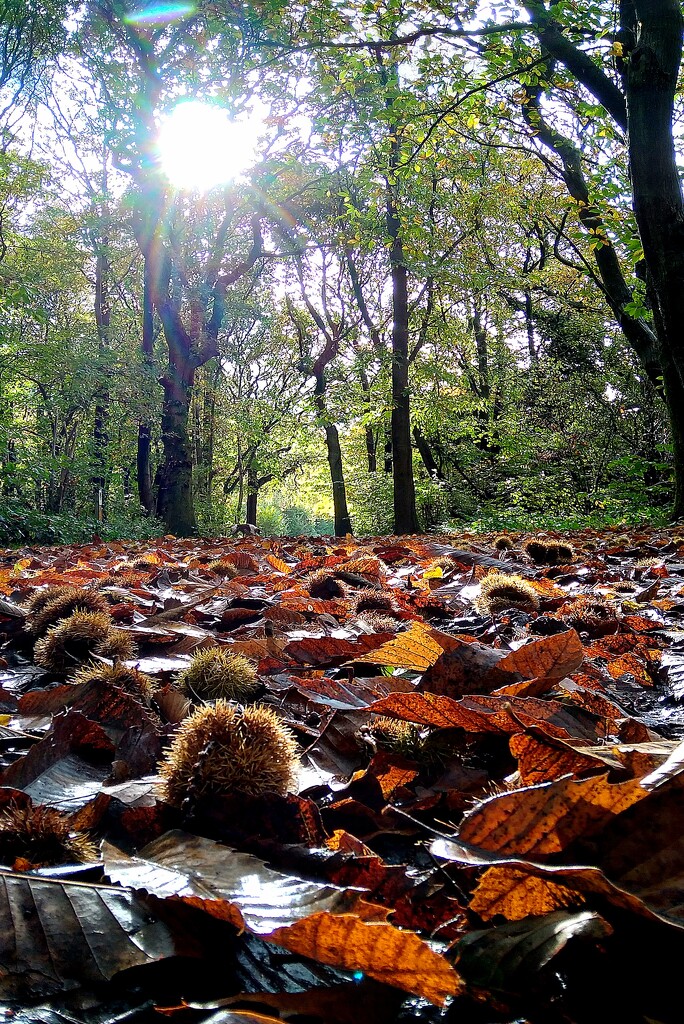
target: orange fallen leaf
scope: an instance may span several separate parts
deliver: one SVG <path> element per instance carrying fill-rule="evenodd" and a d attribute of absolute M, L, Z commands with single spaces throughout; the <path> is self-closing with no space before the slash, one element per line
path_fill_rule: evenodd
<path fill-rule="evenodd" d="M 444 1005 L 446 999 L 462 990 L 463 982 L 450 963 L 413 932 L 401 930 L 389 924 L 364 922 L 354 915 L 319 912 L 289 926 L 277 929 L 269 936 L 270 940 L 293 952 L 322 963 L 352 971 L 360 971 L 376 980 L 422 997 L 437 1005 Z"/>
<path fill-rule="evenodd" d="M 412 622 L 410 628 L 393 639 L 383 644 L 370 654 L 353 659 L 357 662 L 366 662 L 374 664 L 385 665 L 417 671 L 424 671 L 436 662 L 444 652 L 442 648 L 431 635 L 433 629 L 421 622 Z"/>
<path fill-rule="evenodd" d="M 485 849 L 513 855 L 545 855 L 558 853 L 579 837 L 589 838 L 619 814 L 648 795 L 636 780 L 611 785 L 604 775 L 579 781 L 568 778 L 522 790 L 501 794 L 484 801 L 466 816 L 459 831 L 459 840 Z"/>

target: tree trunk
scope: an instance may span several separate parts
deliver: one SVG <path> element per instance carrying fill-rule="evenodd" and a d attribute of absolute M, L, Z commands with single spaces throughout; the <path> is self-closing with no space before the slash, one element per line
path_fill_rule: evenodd
<path fill-rule="evenodd" d="M 622 4 L 622 24 L 630 33 L 633 44 L 624 67 L 624 79 L 627 102 L 630 169 L 633 189 L 633 205 L 648 271 L 647 280 L 660 345 L 664 389 L 671 427 L 675 464 L 675 499 L 673 513 L 676 518 L 684 516 L 684 341 L 682 331 L 684 320 L 684 204 L 676 160 L 673 136 L 674 97 L 682 58 L 682 14 L 677 0 L 634 0 L 633 5 Z"/>
<path fill-rule="evenodd" d="M 392 341 L 392 435 L 394 502 L 394 529 L 396 534 L 417 533 L 418 529 L 415 502 L 411 437 L 408 348 L 409 344 L 408 273 L 403 262 L 403 251 L 397 218 L 393 215 L 387 217 L 390 229 L 397 232 L 391 249 L 393 316 Z"/>
<path fill-rule="evenodd" d="M 413 431 L 413 436 L 419 453 L 430 478 L 434 480 L 444 481 L 445 478 L 434 457 L 429 443 L 423 434 L 419 426 L 414 426 Z"/>
<path fill-rule="evenodd" d="M 257 473 L 255 466 L 250 463 L 247 476 L 247 490 L 246 513 L 245 523 L 256 527 L 257 523 L 258 488 Z"/>
<path fill-rule="evenodd" d="M 367 461 L 368 465 L 368 472 L 372 473 L 377 471 L 377 451 L 376 436 L 372 426 L 369 422 L 365 422 L 364 429 Z M 371 412 L 371 390 L 369 381 L 365 370 L 362 366 L 359 371 L 359 379 L 364 397 L 364 406 L 366 417 L 369 417 Z"/>
<path fill-rule="evenodd" d="M 169 361 L 166 376 L 161 380 L 164 392 L 161 426 L 164 460 L 159 479 L 159 489 L 157 503 L 157 513 L 164 521 L 170 532 L 178 536 L 191 536 L 197 534 L 197 525 L 193 506 L 191 446 L 188 429 L 190 408 L 195 368 L 189 360 L 181 358 L 180 338 L 175 345 L 170 342 L 170 351 L 174 351 L 175 359 Z"/>
<path fill-rule="evenodd" d="M 342 454 L 337 426 L 329 423 L 325 425 L 325 433 L 328 462 L 331 474 L 334 510 L 335 536 L 344 536 L 352 532 L 352 527 L 347 505 L 346 491 L 343 471 Z"/>
<path fill-rule="evenodd" d="M 155 504 L 152 483 L 151 458 L 151 445 L 152 435 L 151 424 L 148 418 L 141 418 L 138 425 L 137 452 L 136 460 L 138 492 L 140 502 L 143 508 L 151 515 L 155 509 Z M 154 316 L 152 295 L 150 262 L 146 256 L 144 262 L 143 311 L 141 349 L 144 363 L 151 367 L 153 355 L 154 335 Z"/>
<path fill-rule="evenodd" d="M 104 365 L 109 347 L 109 333 L 111 312 L 108 291 L 109 262 L 107 249 L 109 239 L 102 237 L 96 259 L 95 300 L 95 316 L 98 335 L 98 352 L 101 362 L 101 381 L 95 392 L 95 401 L 93 431 L 93 473 L 91 480 L 93 491 L 93 501 L 96 517 L 105 518 L 106 508 L 108 468 L 108 429 L 109 407 L 108 369 Z"/>

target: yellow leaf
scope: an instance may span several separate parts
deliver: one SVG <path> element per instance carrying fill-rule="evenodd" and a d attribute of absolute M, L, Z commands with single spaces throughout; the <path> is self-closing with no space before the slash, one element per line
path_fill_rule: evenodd
<path fill-rule="evenodd" d="M 437 566 L 426 570 L 423 575 L 424 579 L 443 579 L 443 571 L 441 567 Z"/>
<path fill-rule="evenodd" d="M 362 662 L 420 671 L 424 671 L 435 663 L 443 653 L 443 648 L 431 637 L 432 629 L 421 622 L 412 622 L 410 629 L 364 656 L 354 658 L 353 662 Z"/>

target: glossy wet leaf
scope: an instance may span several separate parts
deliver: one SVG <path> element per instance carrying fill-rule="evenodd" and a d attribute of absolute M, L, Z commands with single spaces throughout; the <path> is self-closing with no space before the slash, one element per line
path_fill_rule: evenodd
<path fill-rule="evenodd" d="M 194 944 L 188 940 L 177 942 L 169 929 L 147 904 L 131 893 L 112 887 L 43 880 L 29 876 L 0 872 L 0 959 L 3 969 L 0 979 L 0 997 L 5 1000 L 28 996 L 34 997 L 87 984 L 101 984 L 121 971 L 191 950 Z"/>
<path fill-rule="evenodd" d="M 173 830 L 146 847 L 136 856 L 130 857 L 107 844 L 103 849 L 106 875 L 112 880 L 132 889 L 142 890 L 161 898 L 178 897 L 234 924 L 237 928 L 247 927 L 255 933 L 264 935 L 318 911 L 349 908 L 356 900 L 337 887 L 320 884 L 275 871 L 253 855 L 240 852 L 208 839 Z"/>

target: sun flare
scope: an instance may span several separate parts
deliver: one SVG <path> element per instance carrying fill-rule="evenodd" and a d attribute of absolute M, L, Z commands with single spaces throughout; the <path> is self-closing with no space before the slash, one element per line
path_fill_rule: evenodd
<path fill-rule="evenodd" d="M 264 125 L 257 116 L 241 121 L 231 120 L 229 113 L 218 105 L 197 101 L 187 101 L 178 104 L 163 120 L 160 126 L 157 143 L 162 169 L 171 184 L 177 188 L 203 192 L 215 186 L 239 179 L 255 161 L 258 139 Z"/>

